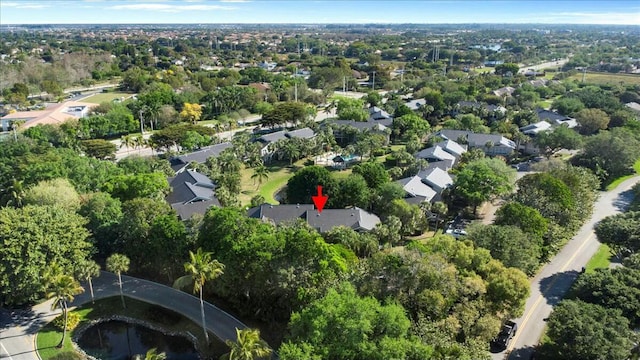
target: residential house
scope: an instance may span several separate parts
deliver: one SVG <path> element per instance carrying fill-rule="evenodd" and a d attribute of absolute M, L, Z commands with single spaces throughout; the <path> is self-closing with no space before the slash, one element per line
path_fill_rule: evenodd
<path fill-rule="evenodd" d="M 3 131 L 10 131 L 13 121 L 21 121 L 25 122 L 19 128 L 25 129 L 39 125 L 43 125 L 47 124 L 54 125 L 58 125 L 69 119 L 77 119 L 82 118 L 88 115 L 91 108 L 98 106 L 97 104 L 73 101 L 68 101 L 63 103 L 51 105 L 44 110 L 32 111 L 21 111 L 8 114 L 4 116 L 0 119 L 0 126 Z"/>
<path fill-rule="evenodd" d="M 373 229 L 376 225 L 380 223 L 380 219 L 375 215 L 357 207 L 345 209 L 325 209 L 321 212 L 317 211 L 312 204 L 289 204 L 277 205 L 263 204 L 248 210 L 248 216 L 277 224 L 297 221 L 299 219 L 306 221 L 310 226 L 321 232 L 326 232 L 338 226 L 343 226 L 348 227 L 356 231 L 368 231 Z"/>
<path fill-rule="evenodd" d="M 491 156 L 500 155 L 507 156 L 516 150 L 516 144 L 512 141 L 499 134 L 479 134 L 464 130 L 454 130 L 447 129 L 438 131 L 436 135 L 448 140 L 453 140 L 459 143 L 466 143 L 469 149 L 482 149 L 486 155 Z"/>
<path fill-rule="evenodd" d="M 555 126 L 564 125 L 570 128 L 574 128 L 578 126 L 577 121 L 573 118 L 566 116 L 550 110 L 546 110 L 541 108 L 537 108 L 536 113 L 537 117 L 541 120 L 545 120 Z"/>
<path fill-rule="evenodd" d="M 263 69 L 268 71 L 272 71 L 276 68 L 277 64 L 278 63 L 272 62 L 262 61 L 264 62 L 259 63 L 258 66 Z"/>
<path fill-rule="evenodd" d="M 456 116 L 461 113 L 470 113 L 479 114 L 486 113 L 486 118 L 493 120 L 497 119 L 499 115 L 501 116 L 506 113 L 507 109 L 502 106 L 484 103 L 482 103 L 475 101 L 461 101 L 456 104 L 456 106 L 452 109 L 451 114 L 452 116 Z"/>
<path fill-rule="evenodd" d="M 408 102 L 404 104 L 410 109 L 414 111 L 416 111 L 426 105 L 426 100 L 424 99 L 416 99 L 414 100 L 408 101 Z"/>
<path fill-rule="evenodd" d="M 520 128 L 520 130 L 523 134 L 528 135 L 535 135 L 541 132 L 546 131 L 547 131 L 552 128 L 552 126 L 549 122 L 545 121 L 538 121 L 540 122 L 533 123 Z"/>
<path fill-rule="evenodd" d="M 635 102 L 628 102 L 630 103 L 626 103 L 625 106 L 633 111 L 636 115 L 636 116 L 640 115 L 640 104 L 639 104 Z"/>
<path fill-rule="evenodd" d="M 192 170 L 187 170 L 181 172 L 174 177 L 168 179 L 172 191 L 167 195 L 165 199 L 178 214 L 181 220 L 185 220 L 189 219 L 195 214 L 203 214 L 212 206 L 221 206 L 218 200 L 215 196 L 215 184 L 205 175 Z"/>
<path fill-rule="evenodd" d="M 422 150 L 415 154 L 415 157 L 419 159 L 424 159 L 431 162 L 448 160 L 455 164 L 456 157 L 443 149 L 443 148 L 437 145 L 436 146 L 430 147 Z"/>
<path fill-rule="evenodd" d="M 499 97 L 503 97 L 512 96 L 516 89 L 512 87 L 508 86 L 507 87 L 503 87 L 492 91 L 493 94 Z"/>
<path fill-rule="evenodd" d="M 177 156 L 170 159 L 170 164 L 173 170 L 177 173 L 183 172 L 190 163 L 195 162 L 200 164 L 204 164 L 208 158 L 213 157 L 219 156 L 222 151 L 233 146 L 230 142 L 222 143 L 204 147 L 199 150 L 189 153 Z"/>
<path fill-rule="evenodd" d="M 366 121 L 342 120 L 332 120 L 330 123 L 336 125 L 333 130 L 334 136 L 339 143 L 352 141 L 352 134 L 341 130 L 344 127 L 350 127 L 360 132 L 367 130 L 388 136 L 392 125 L 393 121 L 393 117 L 385 111 L 377 107 L 371 107 L 368 109 L 369 117 Z"/>
<path fill-rule="evenodd" d="M 404 200 L 411 204 L 419 204 L 423 202 L 431 202 L 435 198 L 437 194 L 435 190 L 428 185 L 423 182 L 421 177 L 416 175 L 416 176 L 409 177 L 397 180 L 396 183 L 401 185 L 406 194 Z"/>
<path fill-rule="evenodd" d="M 452 140 L 448 139 L 436 144 L 436 146 L 440 146 L 443 150 L 452 155 L 457 159 L 464 153 L 467 151 L 465 146 L 463 146 Z"/>
<path fill-rule="evenodd" d="M 430 167 L 426 169 L 419 172 L 417 176 L 421 178 L 423 183 L 424 183 L 431 187 L 436 193 L 441 194 L 443 190 L 447 188 L 453 184 L 453 180 L 448 172 L 438 167 Z"/>
<path fill-rule="evenodd" d="M 274 151 L 270 145 L 278 141 L 283 140 L 294 139 L 292 138 L 311 139 L 316 135 L 312 129 L 306 127 L 301 129 L 291 131 L 283 130 L 263 135 L 255 141 L 262 143 L 262 147 L 260 151 L 261 155 L 265 160 L 269 160 Z"/>

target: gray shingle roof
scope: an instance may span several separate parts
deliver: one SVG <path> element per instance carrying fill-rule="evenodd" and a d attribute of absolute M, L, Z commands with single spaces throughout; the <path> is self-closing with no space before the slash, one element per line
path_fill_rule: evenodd
<path fill-rule="evenodd" d="M 308 139 L 312 138 L 316 135 L 315 134 L 313 130 L 307 127 L 304 128 L 288 132 L 284 135 L 289 138 L 303 138 Z"/>
<path fill-rule="evenodd" d="M 273 143 L 274 142 L 279 141 L 277 140 L 287 139 L 286 135 L 285 137 L 286 131 L 284 130 L 280 131 L 274 133 L 266 134 L 257 139 L 257 141 L 259 141 L 265 144 Z"/>
<path fill-rule="evenodd" d="M 443 150 L 451 154 L 457 158 L 467 151 L 466 148 L 456 142 L 452 140 L 445 140 L 435 145 L 440 146 Z"/>
<path fill-rule="evenodd" d="M 542 109 L 537 109 L 536 112 L 539 119 L 542 120 L 558 121 L 563 121 L 572 119 L 566 116 L 565 116 L 553 111 Z"/>
<path fill-rule="evenodd" d="M 204 213 L 209 207 L 214 205 L 219 206 L 219 202 L 215 196 L 215 184 L 205 175 L 191 170 L 187 170 L 178 174 L 177 176 L 169 179 L 171 188 L 171 192 L 167 195 L 165 199 L 178 213 L 183 220 L 189 218 L 196 212 Z M 191 206 L 185 206 L 191 204 L 198 204 Z"/>
<path fill-rule="evenodd" d="M 412 176 L 414 177 L 410 177 L 397 180 L 396 182 L 401 185 L 406 193 L 412 197 L 422 197 L 426 199 L 426 201 L 431 201 L 436 195 L 436 191 L 427 185 L 428 184 L 423 183 L 421 177 L 417 176 Z"/>
<path fill-rule="evenodd" d="M 171 204 L 172 208 L 176 211 L 178 215 L 181 220 L 187 220 L 191 218 L 195 214 L 204 214 L 210 207 L 215 206 L 219 207 L 221 206 L 217 198 L 214 198 L 210 200 L 200 201 L 184 204 L 179 203 Z"/>
<path fill-rule="evenodd" d="M 440 192 L 444 189 L 453 184 L 453 180 L 449 174 L 445 171 L 438 167 L 434 167 L 429 169 L 421 171 L 417 174 L 417 177 L 421 178 L 422 182 L 432 187 L 436 192 Z"/>
<path fill-rule="evenodd" d="M 300 218 L 305 220 L 313 227 L 317 229 L 321 232 L 326 232 L 337 226 L 346 226 L 356 230 L 372 230 L 380 220 L 377 216 L 358 208 L 346 209 L 324 209 L 319 215 L 313 204 L 301 204 L 297 205 L 291 204 L 277 205 L 263 204 L 248 210 L 248 216 L 266 221 L 271 221 L 277 224 L 293 221 Z"/>
<path fill-rule="evenodd" d="M 181 155 L 172 159 L 171 160 L 172 167 L 176 171 L 184 167 L 184 165 L 188 164 L 191 162 L 203 163 L 210 157 L 217 157 L 224 150 L 231 147 L 233 145 L 229 142 L 228 142 L 218 144 L 205 147 L 197 151 Z"/>
<path fill-rule="evenodd" d="M 348 209 L 325 209 L 320 213 L 316 210 L 310 210 L 306 212 L 306 219 L 309 225 L 321 232 L 326 232 L 338 226 L 345 226 L 357 230 L 363 230 L 368 231 L 373 229 L 381 221 L 378 217 L 359 208 L 355 207 Z"/>
<path fill-rule="evenodd" d="M 481 147 L 485 146 L 489 142 L 493 143 L 495 147 L 496 146 L 505 146 L 510 148 L 515 149 L 516 147 L 515 143 L 501 135 L 497 134 L 475 134 L 473 133 L 468 136 L 468 141 L 470 146 Z"/>
<path fill-rule="evenodd" d="M 367 129 L 374 129 L 381 125 L 385 127 L 389 127 L 392 125 L 393 119 L 382 119 L 380 120 L 369 120 L 365 122 L 362 122 L 350 120 L 334 120 L 333 123 L 337 125 L 346 126 L 350 126 L 355 128 L 361 131 Z"/>
<path fill-rule="evenodd" d="M 455 162 L 456 157 L 453 155 L 445 151 L 442 147 L 438 146 L 427 148 L 422 150 L 415 155 L 416 158 L 426 159 L 441 160 L 451 160 Z"/>
<path fill-rule="evenodd" d="M 249 209 L 248 214 L 249 217 L 273 221 L 276 225 L 286 221 L 290 221 L 297 218 L 302 218 L 306 211 L 313 209 L 314 205 L 310 204 L 287 204 L 277 205 L 263 204 L 259 206 Z"/>

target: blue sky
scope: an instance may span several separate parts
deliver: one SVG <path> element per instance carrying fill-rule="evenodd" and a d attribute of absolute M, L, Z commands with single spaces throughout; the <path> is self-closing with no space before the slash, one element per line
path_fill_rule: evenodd
<path fill-rule="evenodd" d="M 555 1 L 551 0 L 529 1 L 438 1 L 416 0 L 412 1 L 320 0 L 316 1 L 308 0 L 273 1 L 267 0 L 127 0 L 0 0 L 0 24 L 62 24 L 85 23 L 111 24 L 134 23 L 433 23 L 559 23 L 582 24 L 640 24 L 640 2 L 629 0 L 589 1 Z"/>

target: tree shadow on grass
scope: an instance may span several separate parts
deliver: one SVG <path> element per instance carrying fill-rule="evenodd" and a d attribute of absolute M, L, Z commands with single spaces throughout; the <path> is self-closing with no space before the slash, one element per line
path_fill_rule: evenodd
<path fill-rule="evenodd" d="M 540 281 L 540 291 L 542 295 L 550 305 L 555 305 L 561 301 L 564 296 L 568 291 L 579 275 L 579 271 L 572 270 L 554 274 L 548 277 L 544 278 Z"/>

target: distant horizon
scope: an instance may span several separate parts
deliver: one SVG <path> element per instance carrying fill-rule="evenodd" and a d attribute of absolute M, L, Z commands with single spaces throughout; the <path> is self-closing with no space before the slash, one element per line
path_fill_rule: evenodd
<path fill-rule="evenodd" d="M 472 25 L 609 25 L 638 26 L 640 22 L 640 3 L 624 0 L 600 1 L 497 1 L 447 0 L 427 1 L 313 0 L 289 1 L 237 0 L 57 0 L 0 0 L 0 26 L 20 25 L 251 25 L 265 24 L 274 25 L 445 25 L 467 24 Z"/>

